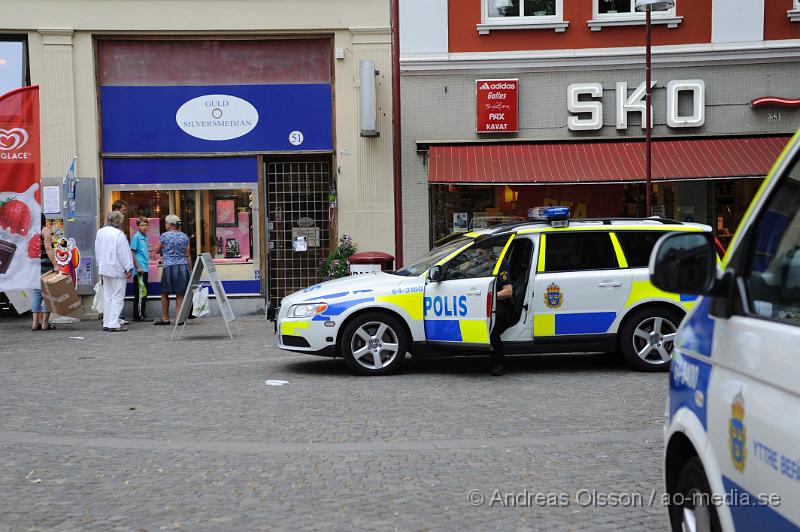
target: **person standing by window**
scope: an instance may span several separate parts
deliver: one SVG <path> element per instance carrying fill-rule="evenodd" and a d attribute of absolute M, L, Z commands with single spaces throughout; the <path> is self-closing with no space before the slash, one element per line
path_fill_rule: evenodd
<path fill-rule="evenodd" d="M 103 285 L 103 301 L 104 305 L 103 322 L 103 330 L 107 332 L 119 332 L 129 330 L 121 324 L 119 319 L 124 303 L 126 281 L 131 278 L 133 267 L 133 262 L 128 241 L 121 228 L 125 219 L 122 213 L 118 211 L 112 211 L 107 216 L 107 225 L 97 232 L 95 243 L 95 254 Z"/>
<path fill-rule="evenodd" d="M 190 274 L 188 265 L 190 261 L 189 248 L 190 241 L 187 235 L 180 230 L 181 222 L 178 216 L 172 214 L 165 216 L 166 232 L 161 234 L 159 242 L 156 246 L 155 252 L 162 256 L 163 267 L 161 281 L 161 296 L 162 318 L 153 322 L 154 325 L 170 325 L 169 310 L 169 295 L 174 294 L 176 298 L 176 320 L 179 313 L 189 281 Z"/>
<path fill-rule="evenodd" d="M 44 213 L 41 218 L 40 245 L 40 252 L 41 274 L 47 273 L 54 269 L 55 257 L 54 258 L 51 236 L 51 231 L 47 224 Z M 31 330 L 54 330 L 56 327 L 49 323 L 49 317 L 50 313 L 44 300 L 40 289 L 34 289 L 32 296 L 32 312 L 33 320 Z"/>
<path fill-rule="evenodd" d="M 128 214 L 128 206 L 127 202 L 121 199 L 115 200 L 112 205 L 112 212 L 116 211 L 120 212 L 123 216 L 122 225 L 121 223 L 120 229 L 123 233 L 127 240 L 128 234 L 127 226 L 126 222 Z M 128 325 L 128 322 L 124 318 L 124 298 L 123 301 L 123 306 L 120 310 L 119 321 L 120 325 Z M 135 316 L 135 310 L 134 313 Z"/>
<path fill-rule="evenodd" d="M 130 246 L 135 270 L 133 279 L 134 291 L 133 312 L 132 321 L 143 321 L 145 317 L 146 305 L 146 295 L 140 298 L 139 291 L 139 283 L 142 282 L 147 286 L 149 269 L 149 251 L 147 231 L 150 223 L 146 217 L 138 217 L 137 224 L 138 231 L 132 236 Z"/>

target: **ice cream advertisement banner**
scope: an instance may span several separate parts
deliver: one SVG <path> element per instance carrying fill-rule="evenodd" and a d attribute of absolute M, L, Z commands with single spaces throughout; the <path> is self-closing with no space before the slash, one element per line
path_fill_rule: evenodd
<path fill-rule="evenodd" d="M 39 97 L 38 85 L 14 90 L 0 96 L 0 291 L 23 290 L 39 287 L 40 265 L 39 261 L 41 245 L 40 230 L 41 211 L 40 170 Z"/>

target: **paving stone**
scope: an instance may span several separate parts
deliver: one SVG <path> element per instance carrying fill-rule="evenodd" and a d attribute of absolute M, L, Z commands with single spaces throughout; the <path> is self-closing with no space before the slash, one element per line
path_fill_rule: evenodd
<path fill-rule="evenodd" d="M 127 334 L 104 334 L 98 322 L 59 325 L 57 331 L 30 333 L 24 320 L 0 319 L 0 529 L 183 530 L 259 529 L 364 530 L 500 530 L 668 529 L 666 509 L 647 505 L 650 492 L 661 489 L 661 430 L 667 386 L 666 374 L 635 373 L 608 355 L 539 356 L 510 359 L 506 378 L 487 377 L 488 359 L 462 358 L 414 361 L 398 376 L 375 378 L 352 377 L 342 361 L 277 351 L 271 322 L 250 316 L 239 321 L 242 336 L 231 342 L 221 321 L 208 319 L 190 321 L 181 339 L 170 342 L 171 329 L 136 323 Z M 608 494 L 641 494 L 646 504 L 626 507 L 576 500 L 579 490 Z M 537 496 L 563 497 L 562 506 L 538 502 Z M 288 380 L 282 388 L 263 385 L 266 379 Z M 479 504 L 469 497 L 477 489 L 484 500 Z"/>

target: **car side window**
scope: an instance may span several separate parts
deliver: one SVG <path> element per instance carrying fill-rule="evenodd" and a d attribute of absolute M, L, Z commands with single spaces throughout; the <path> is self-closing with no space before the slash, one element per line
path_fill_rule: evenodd
<path fill-rule="evenodd" d="M 469 278 L 489 277 L 493 276 L 494 268 L 509 238 L 507 237 L 489 239 L 477 243 L 464 251 L 451 260 L 448 265 L 445 273 L 444 280 L 451 280 Z"/>
<path fill-rule="evenodd" d="M 644 268 L 648 267 L 651 253 L 658 239 L 666 233 L 662 231 L 617 231 L 616 234 L 627 260 L 629 268 Z"/>
<path fill-rule="evenodd" d="M 619 268 L 616 256 L 609 233 L 602 231 L 583 232 L 547 233 L 544 247 L 545 255 L 545 272 L 579 271 L 584 270 L 613 269 Z"/>
<path fill-rule="evenodd" d="M 754 315 L 795 325 L 800 327 L 800 163 L 800 159 L 796 159 L 794 165 L 775 190 L 754 224 L 751 241 L 748 250 L 747 260 L 748 266 L 745 278 L 751 311 Z"/>

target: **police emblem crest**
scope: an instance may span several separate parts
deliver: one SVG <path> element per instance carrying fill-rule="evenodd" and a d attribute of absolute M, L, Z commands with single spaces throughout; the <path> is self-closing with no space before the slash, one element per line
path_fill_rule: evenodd
<path fill-rule="evenodd" d="M 747 432 L 744 423 L 745 408 L 744 407 L 744 399 L 740 391 L 734 398 L 731 408 L 731 417 L 729 421 L 729 448 L 733 465 L 737 471 L 743 472 L 745 466 L 747 454 L 746 444 Z"/>
<path fill-rule="evenodd" d="M 563 294 L 559 285 L 552 283 L 547 288 L 544 295 L 544 301 L 547 307 L 552 308 L 557 308 L 561 306 L 563 302 L 564 298 Z"/>

